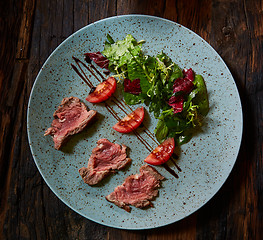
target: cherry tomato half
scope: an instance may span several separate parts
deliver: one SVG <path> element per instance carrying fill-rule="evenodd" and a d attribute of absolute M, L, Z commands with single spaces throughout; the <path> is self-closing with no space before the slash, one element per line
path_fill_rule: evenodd
<path fill-rule="evenodd" d="M 174 152 L 175 144 L 174 138 L 168 138 L 151 152 L 150 154 L 144 161 L 149 164 L 154 165 L 160 165 L 168 161 Z"/>
<path fill-rule="evenodd" d="M 113 127 L 113 129 L 121 133 L 128 133 L 134 130 L 138 127 L 139 127 L 142 122 L 144 118 L 144 109 L 145 108 L 142 107 L 138 108 L 134 111 L 125 117 L 116 124 Z"/>
<path fill-rule="evenodd" d="M 108 79 L 102 82 L 98 85 L 97 85 L 96 89 L 87 96 L 86 100 L 92 103 L 98 103 L 102 102 L 106 100 L 115 92 L 117 85 L 116 81 L 114 77 L 109 77 Z"/>

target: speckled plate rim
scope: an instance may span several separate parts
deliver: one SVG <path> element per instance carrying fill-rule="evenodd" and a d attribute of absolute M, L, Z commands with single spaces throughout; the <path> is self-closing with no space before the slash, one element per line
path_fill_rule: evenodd
<path fill-rule="evenodd" d="M 133 228 L 120 226 L 117 226 L 113 224 L 106 224 L 90 217 L 85 216 L 84 214 L 73 207 L 62 198 L 59 195 L 53 188 L 44 174 L 38 163 L 34 153 L 34 149 L 31 143 L 31 138 L 29 122 L 29 110 L 31 103 L 33 94 L 36 84 L 43 69 L 50 59 L 59 48 L 63 47 L 64 42 L 68 41 L 72 37 L 82 31 L 86 28 L 95 24 L 112 19 L 116 18 L 139 17 L 144 17 L 148 18 L 157 19 L 171 23 L 181 27 L 190 32 L 197 38 L 204 42 L 208 48 L 209 48 L 214 52 L 224 65 L 227 72 L 232 76 L 232 75 L 227 66 L 219 54 L 215 50 L 213 47 L 197 34 L 191 30 L 177 23 L 167 19 L 149 15 L 135 14 L 131 14 L 127 15 L 120 15 L 107 18 L 97 21 L 86 26 L 80 29 L 71 35 L 60 44 L 49 56 L 41 68 L 38 74 L 32 87 L 28 103 L 27 114 L 27 128 L 28 138 L 29 144 L 34 161 L 41 175 L 49 187 L 60 200 L 70 208 L 74 211 L 86 218 L 93 221 L 106 226 L 111 227 L 130 230 L 140 230 L 156 228 L 165 226 L 181 220 L 185 218 L 194 213 L 205 205 L 209 201 L 213 198 L 216 193 L 218 192 L 225 182 L 230 174 L 234 166 L 240 149 L 243 131 L 243 115 L 241 102 L 239 96 L 240 113 L 239 111 L 240 117 L 240 124 L 241 122 L 239 138 L 237 139 L 239 147 L 236 150 L 235 159 L 232 163 L 232 165 L 229 169 L 228 175 L 215 189 L 213 194 L 203 203 L 197 208 L 193 211 L 187 214 L 183 217 L 174 221 L 156 226 L 144 227 Z M 239 95 L 238 90 L 236 86 L 236 90 Z"/>

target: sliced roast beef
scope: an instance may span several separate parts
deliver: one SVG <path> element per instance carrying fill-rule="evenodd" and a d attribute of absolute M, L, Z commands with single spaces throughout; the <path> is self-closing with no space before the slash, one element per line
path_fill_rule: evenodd
<path fill-rule="evenodd" d="M 54 145 L 54 149 L 60 149 L 63 143 L 67 140 L 69 136 L 73 135 L 82 131 L 95 116 L 97 111 L 92 110 L 88 111 L 84 103 L 81 102 L 79 98 L 75 97 L 69 97 L 63 99 L 60 105 L 53 115 L 54 119 L 52 123 L 51 127 L 46 130 L 44 135 L 50 135 L 53 137 Z"/>
<path fill-rule="evenodd" d="M 143 165 L 140 169 L 140 174 L 130 175 L 132 176 L 127 177 L 122 185 L 116 187 L 114 191 L 106 197 L 107 200 L 124 209 L 129 212 L 131 210 L 129 205 L 132 205 L 138 208 L 143 208 L 147 206 L 152 206 L 151 200 L 153 200 L 158 194 L 158 187 L 160 187 L 160 183 L 164 178 L 156 169 L 148 165 Z"/>
<path fill-rule="evenodd" d="M 89 159 L 87 168 L 83 167 L 78 170 L 85 183 L 90 185 L 94 185 L 100 182 L 104 178 L 111 173 L 113 173 L 117 170 L 123 168 L 130 163 L 131 159 L 127 157 L 125 144 L 121 146 L 117 144 L 112 143 L 106 139 L 101 139 L 97 141 L 97 145 L 92 151 L 92 153 Z"/>

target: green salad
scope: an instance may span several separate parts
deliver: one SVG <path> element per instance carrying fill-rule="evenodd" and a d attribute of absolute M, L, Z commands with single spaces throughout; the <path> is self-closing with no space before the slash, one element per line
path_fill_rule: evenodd
<path fill-rule="evenodd" d="M 143 103 L 149 106 L 149 111 L 153 113 L 158 122 L 155 131 L 156 138 L 161 143 L 168 138 L 173 137 L 178 144 L 184 144 L 190 140 L 195 132 L 202 126 L 202 121 L 209 111 L 209 104 L 206 86 L 202 76 L 194 73 L 192 69 L 182 69 L 175 63 L 163 51 L 154 56 L 150 56 L 145 54 L 142 49 L 144 41 L 137 41 L 132 35 L 128 34 L 123 40 L 115 41 L 108 34 L 104 49 L 101 54 L 109 60 L 107 68 L 113 75 L 122 84 L 124 101 L 129 105 Z"/>

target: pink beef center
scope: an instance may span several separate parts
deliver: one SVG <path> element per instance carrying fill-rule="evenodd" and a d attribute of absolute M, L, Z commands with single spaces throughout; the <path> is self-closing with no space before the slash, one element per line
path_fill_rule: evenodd
<path fill-rule="evenodd" d="M 126 154 L 121 152 L 121 149 L 115 145 L 113 145 L 109 148 L 107 147 L 103 149 L 94 156 L 95 159 L 94 164 L 94 170 L 97 171 L 103 171 L 117 168 L 118 165 L 126 158 Z"/>
<path fill-rule="evenodd" d="M 87 111 L 83 111 L 83 110 L 79 105 L 75 106 L 74 105 L 69 108 L 64 110 L 64 111 L 57 113 L 57 115 L 58 119 L 55 119 L 53 122 L 53 127 L 55 127 L 57 131 L 54 137 L 65 136 L 69 133 L 73 131 L 81 125 L 82 123 L 88 116 L 89 115 Z"/>
<path fill-rule="evenodd" d="M 124 202 L 127 204 L 134 204 L 143 200 L 150 199 L 151 199 L 154 194 L 153 193 L 158 184 L 158 183 L 154 177 L 147 175 L 143 174 L 138 177 L 139 178 L 134 178 L 130 179 L 127 181 L 122 185 L 121 185 L 117 191 L 115 191 L 116 197 L 120 202 Z"/>

